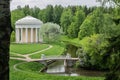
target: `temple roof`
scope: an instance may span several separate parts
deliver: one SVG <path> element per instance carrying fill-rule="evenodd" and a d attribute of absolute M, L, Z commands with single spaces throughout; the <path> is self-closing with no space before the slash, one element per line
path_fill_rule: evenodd
<path fill-rule="evenodd" d="M 27 16 L 21 19 L 17 20 L 15 24 L 18 25 L 40 25 L 44 23 L 42 21 L 31 16 Z"/>

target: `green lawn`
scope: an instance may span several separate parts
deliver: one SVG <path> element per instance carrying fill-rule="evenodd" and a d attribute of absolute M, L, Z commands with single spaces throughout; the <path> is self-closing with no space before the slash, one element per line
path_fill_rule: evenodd
<path fill-rule="evenodd" d="M 37 43 L 39 44 L 11 44 L 10 47 L 10 52 L 18 53 L 23 54 L 29 54 L 33 52 L 34 52 L 47 48 L 49 46 L 47 44 L 43 44 Z"/>
<path fill-rule="evenodd" d="M 62 41 L 68 44 L 75 45 L 73 46 L 81 47 L 80 40 L 77 38 L 72 39 L 67 37 L 68 36 L 61 36 L 61 41 Z"/>
<path fill-rule="evenodd" d="M 60 45 L 54 44 L 52 44 L 53 47 L 51 49 L 41 52 L 37 54 L 29 56 L 32 58 L 40 58 L 41 56 L 41 54 L 45 54 L 46 56 L 55 55 L 61 55 L 63 53 L 64 49 L 64 47 Z"/>
<path fill-rule="evenodd" d="M 10 53 L 10 57 L 22 58 L 26 58 L 22 56 L 19 56 L 15 54 Z"/>
<path fill-rule="evenodd" d="M 35 72 L 37 73 L 45 66 L 43 65 L 38 62 L 26 62 L 28 63 L 24 63 L 18 66 L 18 68 L 24 71 Z M 35 66 L 34 67 L 34 65 L 35 65 Z"/>

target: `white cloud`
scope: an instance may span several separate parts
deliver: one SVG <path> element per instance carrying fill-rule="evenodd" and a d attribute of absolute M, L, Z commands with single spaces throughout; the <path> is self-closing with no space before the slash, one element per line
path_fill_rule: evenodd
<path fill-rule="evenodd" d="M 96 6 L 100 4 L 95 2 L 97 0 L 12 0 L 11 2 L 11 6 L 10 6 L 12 11 L 13 9 L 17 8 L 18 4 L 19 5 L 22 7 L 26 5 L 30 5 L 28 6 L 32 7 L 36 6 L 42 9 L 44 8 L 49 4 L 54 5 L 52 6 L 57 5 L 67 6 L 70 5 L 83 5 L 92 6 Z"/>

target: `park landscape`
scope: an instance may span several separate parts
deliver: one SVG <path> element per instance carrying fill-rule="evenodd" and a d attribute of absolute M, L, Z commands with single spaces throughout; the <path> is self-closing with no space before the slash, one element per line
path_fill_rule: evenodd
<path fill-rule="evenodd" d="M 37 7 L 31 8 L 27 5 L 22 8 L 20 5 L 16 10 L 11 11 L 11 14 L 12 26 L 14 30 L 11 35 L 10 54 L 10 80 L 120 80 L 120 66 L 119 62 L 120 58 L 120 17 L 119 9 L 120 10 L 119 4 L 116 3 L 118 2 L 113 2 L 115 3 L 115 7 L 105 7 L 105 2 L 103 2 L 101 7 L 97 7 L 75 6 L 62 7 L 61 5 L 57 5 L 53 7 L 52 5 L 48 5 L 45 9 L 41 9 Z M 46 66 L 39 62 L 30 62 L 30 60 L 35 59 L 40 59 L 42 54 L 46 55 L 47 56 L 62 55 L 66 55 L 68 52 L 72 57 L 76 57 L 80 59 L 80 60 L 76 62 L 72 68 L 82 68 L 86 70 L 99 71 L 105 72 L 101 75 L 97 76 L 87 76 L 83 75 L 77 76 L 62 76 L 58 75 L 48 74 L 44 72 L 41 72 L 42 69 L 46 67 Z M 15 40 L 15 22 L 18 20 L 28 15 L 30 15 L 38 19 L 42 20 L 44 24 L 41 26 L 40 33 L 43 37 L 43 42 L 33 43 L 16 43 Z"/>
<path fill-rule="evenodd" d="M 10 76 L 11 74 L 10 79 L 13 80 L 54 80 L 58 79 L 59 80 L 81 80 L 79 79 L 84 80 L 102 80 L 105 78 L 101 77 L 87 77 L 83 76 L 77 77 L 76 76 L 74 77 L 70 76 L 72 77 L 68 76 L 58 76 L 47 74 L 40 72 L 39 73 L 40 69 L 41 69 L 45 67 L 43 64 L 36 62 L 28 62 L 27 59 L 32 58 L 32 59 L 36 59 L 40 58 L 40 54 L 45 53 L 47 55 L 61 55 L 64 48 L 63 47 L 63 46 L 52 44 L 39 44 L 41 43 L 37 44 L 20 44 L 12 43 L 10 47 L 11 48 L 10 51 L 10 56 L 11 54 L 10 61 Z M 35 54 L 28 56 L 26 56 L 35 52 L 37 52 L 39 53 Z M 26 61 L 22 61 L 22 59 L 26 59 Z M 28 50 L 28 46 L 29 48 L 31 50 Z M 37 51 L 41 51 L 41 52 L 39 52 Z M 44 50 L 42 51 L 40 50 Z M 32 57 L 33 56 L 35 57 Z"/>

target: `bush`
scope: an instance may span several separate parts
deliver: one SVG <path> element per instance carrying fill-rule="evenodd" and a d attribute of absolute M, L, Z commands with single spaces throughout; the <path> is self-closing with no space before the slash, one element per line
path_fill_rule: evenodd
<path fill-rule="evenodd" d="M 51 42 L 55 42 L 59 41 L 60 33 L 60 26 L 56 24 L 52 23 L 47 23 L 42 25 L 40 30 L 40 34 L 43 39 L 44 42 L 49 42 L 47 43 Z"/>
<path fill-rule="evenodd" d="M 92 35 L 93 36 L 83 38 L 80 43 L 81 45 L 81 49 L 78 49 L 77 53 L 81 60 L 82 64 L 83 67 L 87 67 L 92 69 L 96 69 L 94 68 L 99 69 L 106 69 L 108 67 L 106 63 L 108 61 L 105 60 L 106 50 L 105 48 L 107 48 L 109 44 L 107 40 L 102 37 L 104 36 L 99 34 L 96 34 Z"/>

